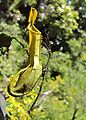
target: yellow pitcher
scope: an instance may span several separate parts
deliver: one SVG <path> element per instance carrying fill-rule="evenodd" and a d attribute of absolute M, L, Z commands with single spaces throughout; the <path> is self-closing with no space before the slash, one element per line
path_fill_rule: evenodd
<path fill-rule="evenodd" d="M 31 8 L 28 21 L 29 23 L 28 28 L 27 26 L 29 33 L 29 45 L 28 49 L 30 56 L 30 60 L 28 61 L 30 61 L 27 67 L 23 69 L 20 70 L 17 74 L 12 77 L 10 77 L 10 82 L 8 86 L 8 92 L 13 96 L 20 96 L 28 93 L 33 89 L 36 84 L 42 73 L 42 65 L 40 63 L 40 59 L 39 61 L 40 55 L 40 50 L 41 40 L 42 36 L 40 31 L 34 26 L 34 22 L 35 22 L 37 16 L 37 12 L 36 9 L 31 7 Z"/>

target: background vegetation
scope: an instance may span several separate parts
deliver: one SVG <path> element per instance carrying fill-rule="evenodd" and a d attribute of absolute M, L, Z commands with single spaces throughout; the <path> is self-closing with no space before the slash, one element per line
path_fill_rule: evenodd
<path fill-rule="evenodd" d="M 6 98 L 7 120 L 31 120 L 29 119 L 36 120 L 86 120 L 86 52 L 86 0 L 48 0 L 0 0 L 0 91 L 3 91 Z M 51 55 L 50 62 L 48 66 L 48 72 L 45 79 L 42 92 L 37 102 L 38 106 L 32 111 L 29 116 L 28 111 L 35 98 L 37 94 L 37 90 L 39 89 L 39 82 L 38 84 L 38 88 L 33 90 L 28 96 L 24 96 L 19 98 L 15 98 L 9 95 L 6 88 L 9 82 L 9 77 L 17 72 L 22 68 L 25 67 L 26 62 L 28 58 L 25 48 L 27 49 L 28 43 L 28 34 L 27 27 L 28 23 L 27 23 L 30 7 L 31 6 L 36 7 L 39 13 L 38 17 L 36 21 L 35 25 L 42 33 L 43 37 L 43 41 L 48 47 L 52 54 Z M 47 51 L 44 44 L 42 42 L 41 54 L 41 59 L 43 67 L 45 67 L 47 59 Z M 24 46 L 24 48 L 17 42 L 14 38 L 21 42 Z"/>

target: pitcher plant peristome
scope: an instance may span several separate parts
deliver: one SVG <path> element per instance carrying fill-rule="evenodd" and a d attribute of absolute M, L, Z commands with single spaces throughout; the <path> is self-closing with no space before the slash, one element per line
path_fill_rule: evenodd
<path fill-rule="evenodd" d="M 20 70 L 15 76 L 11 77 L 10 78 L 10 82 L 8 86 L 8 91 L 11 95 L 15 96 L 19 96 L 29 93 L 34 87 L 40 77 L 42 73 L 42 65 L 41 65 L 39 60 L 40 56 L 40 52 L 41 38 L 42 38 L 41 33 L 34 25 L 35 19 L 36 21 L 37 13 L 36 9 L 31 7 L 31 8 L 28 21 L 29 23 L 28 28 L 27 26 L 29 33 L 29 45 L 28 49 L 30 57 L 29 64 L 26 68 Z"/>

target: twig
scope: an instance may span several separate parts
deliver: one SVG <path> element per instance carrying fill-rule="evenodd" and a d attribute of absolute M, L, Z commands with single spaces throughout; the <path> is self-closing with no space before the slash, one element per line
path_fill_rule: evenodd
<path fill-rule="evenodd" d="M 74 112 L 71 120 L 75 120 L 77 111 L 78 111 L 78 109 L 75 104 L 74 111 Z"/>
<path fill-rule="evenodd" d="M 42 89 L 44 82 L 47 71 L 48 73 L 48 68 L 49 62 L 51 55 L 48 49 L 49 55 L 46 68 L 44 70 L 43 68 L 42 76 L 42 80 L 40 86 L 40 88 L 38 92 L 37 96 L 32 105 L 28 111 L 29 115 L 30 114 L 32 110 L 33 110 L 36 103 L 38 99 L 38 97 L 39 97 L 42 90 Z"/>
<path fill-rule="evenodd" d="M 37 0 L 37 3 L 35 8 L 38 10 L 41 4 L 42 2 L 43 4 L 44 0 Z"/>
<path fill-rule="evenodd" d="M 41 97 L 38 103 L 39 104 L 35 104 L 32 110 L 33 110 L 38 107 L 45 101 L 46 97 L 52 93 L 52 91 L 46 91 L 48 92 L 44 92 Z"/>
<path fill-rule="evenodd" d="M 32 105 L 28 111 L 29 115 L 33 109 L 33 108 L 36 103 L 41 92 L 44 81 L 44 78 L 41 83 L 39 91 L 35 100 Z"/>
<path fill-rule="evenodd" d="M 14 39 L 22 46 L 22 49 L 23 47 L 26 52 L 28 56 L 30 56 L 27 49 L 26 50 L 24 46 L 20 41 L 19 42 L 17 38 L 13 37 L 11 38 Z"/>

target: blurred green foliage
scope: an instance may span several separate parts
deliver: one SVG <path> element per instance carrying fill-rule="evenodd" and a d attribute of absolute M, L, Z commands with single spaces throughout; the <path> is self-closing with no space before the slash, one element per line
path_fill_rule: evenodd
<path fill-rule="evenodd" d="M 6 101 L 7 105 L 6 104 L 7 110 L 7 118 L 5 119 L 12 120 L 31 120 L 29 119 L 38 120 L 85 120 L 86 118 L 86 53 L 85 55 L 86 47 L 86 21 L 85 23 L 86 15 L 86 0 L 80 1 L 82 0 L 67 0 L 69 1 L 63 0 L 58 1 L 56 0 L 44 0 L 40 5 L 38 9 L 39 13 L 37 20 L 35 24 L 37 28 L 41 31 L 43 36 L 43 40 L 47 45 L 52 53 L 50 61 L 48 68 L 48 72 L 44 83 L 42 93 L 37 102 L 38 105 L 41 100 L 44 93 L 50 91 L 51 93 L 46 96 L 41 104 L 36 108 L 32 111 L 30 115 L 27 113 L 37 94 L 38 89 L 35 88 L 28 96 L 24 96 L 19 98 L 14 98 L 8 94 L 6 88 L 9 82 L 9 77 L 25 66 L 28 56 L 24 48 L 14 39 L 10 39 L 10 43 L 7 36 L 10 38 L 14 37 L 20 41 L 26 49 L 28 45 L 28 34 L 26 26 L 28 13 L 28 9 L 26 9 L 28 4 L 34 7 L 39 3 L 35 0 L 0 0 L 0 35 L 5 34 L 5 36 L 0 39 L 0 90 L 3 89 L 6 96 L 9 96 Z M 48 53 L 44 45 L 41 49 L 41 59 L 43 67 L 45 68 L 48 57 Z M 3 43 L 5 45 L 2 45 L 2 41 Z M 7 47 L 9 48 L 7 52 Z M 8 44 L 9 46 L 5 46 Z M 38 87 L 39 89 L 39 82 Z"/>

